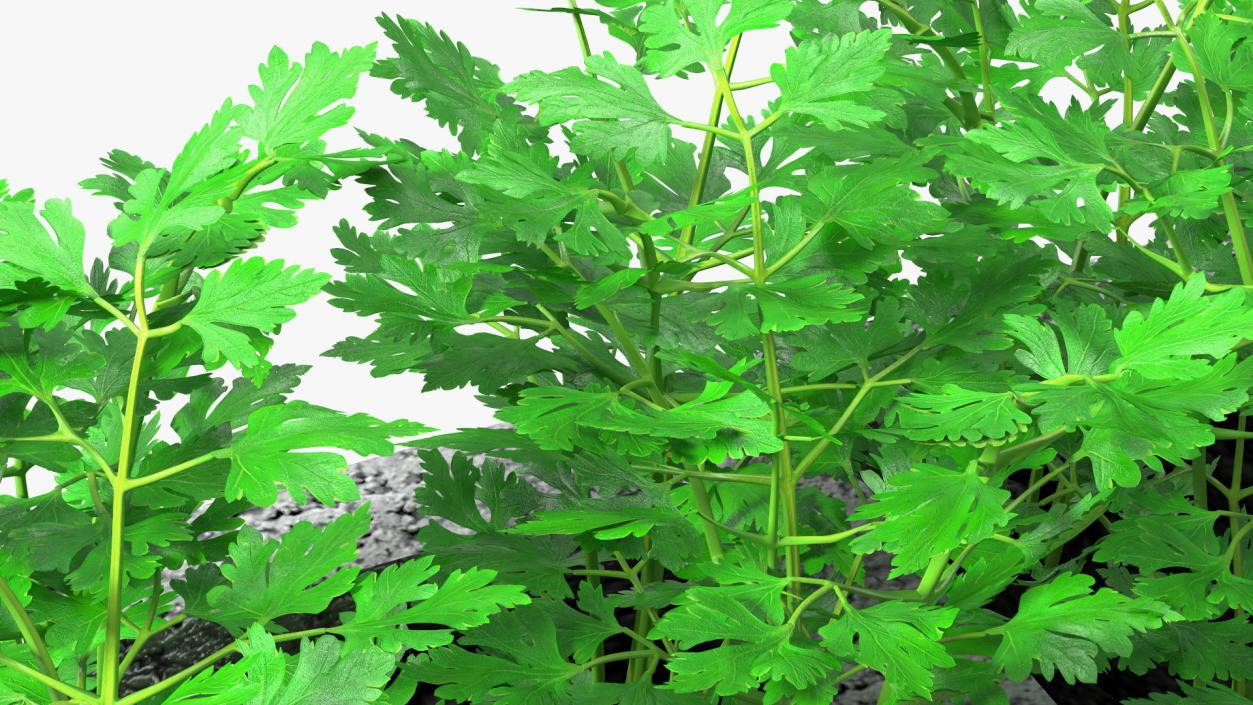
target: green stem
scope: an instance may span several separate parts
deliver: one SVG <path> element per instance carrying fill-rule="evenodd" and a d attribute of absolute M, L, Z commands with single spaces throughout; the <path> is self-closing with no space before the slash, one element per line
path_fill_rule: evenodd
<path fill-rule="evenodd" d="M 513 323 L 538 329 L 547 328 L 557 330 L 583 358 L 593 365 L 596 369 L 619 385 L 625 385 L 633 380 L 621 370 L 616 369 L 594 354 L 587 348 L 574 332 L 563 325 L 545 309 L 541 307 L 539 311 L 547 317 L 547 321 L 540 319 L 510 315 L 494 316 L 490 318 L 479 319 L 475 322 L 500 322 Z"/>
<path fill-rule="evenodd" d="M 80 448 L 94 461 L 111 483 L 114 479 L 114 474 L 108 462 L 100 451 L 80 436 L 71 427 L 55 398 L 48 395 L 39 399 L 47 406 L 57 422 L 58 428 L 56 433 L 35 437 L 30 437 L 13 440 L 55 442 L 62 442 L 71 444 Z"/>
<path fill-rule="evenodd" d="M 1241 527 L 1240 530 L 1232 534 L 1231 542 L 1223 558 L 1232 565 L 1234 570 L 1234 565 L 1236 561 L 1241 559 L 1243 539 L 1253 530 L 1253 521 Z"/>
<path fill-rule="evenodd" d="M 684 478 L 695 477 L 716 482 L 727 482 L 760 485 L 768 485 L 770 481 L 769 476 L 731 473 L 723 473 L 683 469 L 651 464 L 637 464 L 632 466 L 640 470 L 657 473 L 661 473 Z"/>
<path fill-rule="evenodd" d="M 781 389 L 782 393 L 786 395 L 818 391 L 846 390 L 859 388 L 861 385 L 850 383 L 827 383 L 825 384 L 814 384 L 783 387 Z"/>
<path fill-rule="evenodd" d="M 827 593 L 836 589 L 834 583 L 827 583 L 814 591 L 796 606 L 787 621 L 788 625 L 795 626 L 799 621 L 805 611 L 815 602 Z"/>
<path fill-rule="evenodd" d="M 578 6 L 576 0 L 568 0 L 568 5 L 573 12 L 571 14 L 579 41 L 583 58 L 586 59 L 591 53 L 590 45 L 587 33 L 582 20 L 582 15 L 578 11 Z"/>
<path fill-rule="evenodd" d="M 123 414 L 118 466 L 113 481 L 113 497 L 109 543 L 106 621 L 98 690 L 103 705 L 112 705 L 118 701 L 118 688 L 120 684 L 121 634 L 124 589 L 123 552 L 125 521 L 125 497 L 128 487 L 127 481 L 136 450 L 137 441 L 139 386 L 148 334 L 144 281 L 145 257 L 141 248 L 134 267 L 134 295 L 138 333 L 128 384 L 126 401 Z"/>
<path fill-rule="evenodd" d="M 1107 383 L 1116 381 L 1121 378 L 1121 373 L 1112 373 L 1097 375 L 1091 375 L 1075 373 L 1069 373 L 1056 377 L 1041 381 L 1040 384 L 1055 386 L 1071 386 L 1082 383 Z"/>
<path fill-rule="evenodd" d="M 1071 463 L 1067 462 L 1032 482 L 1030 486 L 1022 493 L 1005 507 L 1006 513 L 1011 512 L 1024 501 L 1032 496 L 1046 484 L 1068 469 Z"/>
<path fill-rule="evenodd" d="M 760 78 L 728 83 L 732 91 L 738 91 L 752 88 L 768 84 L 773 83 L 773 79 L 768 76 Z M 731 73 L 728 67 L 727 74 Z"/>
<path fill-rule="evenodd" d="M 1155 0 L 1164 20 L 1177 39 L 1177 43 L 1186 58 L 1192 73 L 1208 147 L 1216 153 L 1221 152 L 1222 144 L 1214 119 L 1215 115 L 1207 87 L 1207 82 L 1200 68 L 1198 59 L 1185 32 L 1176 22 L 1162 0 Z M 1230 235 L 1232 239 L 1242 283 L 1253 284 L 1253 253 L 1232 191 L 1227 191 L 1220 199 Z M 1191 18 L 1199 16 L 1205 9 L 1202 5 Z"/>
<path fill-rule="evenodd" d="M 816 545 L 827 545 L 837 543 L 846 539 L 874 528 L 877 524 L 869 523 L 840 532 L 823 535 L 801 536 L 796 535 L 785 537 L 779 541 L 780 545 L 787 546 Z"/>
<path fill-rule="evenodd" d="M 798 529 L 795 498 L 795 480 L 792 467 L 790 444 L 785 438 L 787 434 L 787 421 L 778 365 L 778 355 L 773 334 L 768 332 L 762 336 L 765 377 L 772 401 L 772 412 L 775 434 L 781 439 L 782 447 L 774 456 L 767 536 L 775 546 L 781 535 L 795 535 Z M 752 135 L 739 110 L 726 73 L 721 65 L 711 65 L 717 90 L 722 93 L 744 155 L 750 195 L 754 279 L 760 284 L 765 284 L 767 273 L 764 252 L 764 229 L 760 187 L 757 170 L 757 156 L 752 143 Z M 798 547 L 788 546 L 785 551 L 787 576 L 794 577 L 801 573 L 800 556 Z M 780 525 L 780 507 L 782 511 L 782 529 Z"/>
<path fill-rule="evenodd" d="M 669 658 L 670 654 L 664 650 L 658 647 L 644 636 L 634 630 L 624 626 L 619 626 L 621 632 L 639 644 L 645 647 L 655 655 L 662 658 Z"/>
<path fill-rule="evenodd" d="M 4 578 L 0 576 L 0 600 L 18 627 L 19 631 L 40 669 L 49 678 L 59 681 L 59 677 L 46 646 L 36 626 L 12 589 Z M 52 686 L 48 685 L 50 698 L 54 701 L 58 699 Z"/>
<path fill-rule="evenodd" d="M 950 555 L 949 550 L 940 554 L 933 556 L 923 574 L 916 591 L 924 600 L 929 599 L 934 593 L 947 566 Z"/>
<path fill-rule="evenodd" d="M 94 704 L 99 702 L 94 696 L 59 680 L 48 676 L 39 670 L 33 669 L 20 662 L 0 654 L 0 664 L 40 682 L 51 690 L 71 698 L 76 702 Z M 60 702 L 54 695 L 52 700 Z"/>
<path fill-rule="evenodd" d="M 163 586 L 160 572 L 154 575 L 148 602 L 148 607 L 144 622 L 135 639 L 125 654 L 119 667 L 119 676 L 123 678 L 148 641 L 153 636 L 169 626 L 169 623 L 161 629 L 154 630 L 152 626 L 155 621 L 159 607 Z"/>
<path fill-rule="evenodd" d="M 132 489 L 145 486 L 162 480 L 216 459 L 226 457 L 229 451 L 217 450 L 197 457 L 151 474 L 129 480 L 126 485 Z"/>
<path fill-rule="evenodd" d="M 987 40 L 982 15 L 987 0 L 973 0 L 973 14 L 975 27 L 979 37 L 979 54 L 983 94 L 980 108 L 983 113 L 993 114 L 995 109 L 995 98 L 992 90 L 990 45 Z"/>
<path fill-rule="evenodd" d="M 630 575 L 622 571 L 618 571 L 603 569 L 573 569 L 565 571 L 570 575 L 592 577 L 606 577 L 618 579 L 628 579 Z"/>
<path fill-rule="evenodd" d="M 232 193 L 219 201 L 219 205 L 228 213 L 232 211 L 233 205 L 243 194 L 255 178 L 267 169 L 280 161 L 280 158 L 271 156 L 260 159 L 256 164 L 249 168 L 236 184 Z"/>
<path fill-rule="evenodd" d="M 931 27 L 918 20 L 903 6 L 892 0 L 878 0 L 879 4 L 898 19 L 912 34 L 923 36 L 940 36 Z M 981 117 L 973 94 L 967 90 L 961 90 L 960 95 L 964 126 L 968 128 L 978 127 Z M 961 63 L 948 47 L 937 45 L 930 45 L 953 75 L 961 81 L 965 81 L 967 77 Z"/>
<path fill-rule="evenodd" d="M 882 600 L 892 600 L 916 602 L 922 599 L 915 590 L 878 590 L 855 585 L 850 582 L 840 583 L 820 578 L 815 578 L 800 576 L 793 580 L 798 583 L 816 585 L 832 584 L 836 589 L 837 596 L 842 598 L 844 592 L 858 594 Z M 842 599 L 846 609 L 850 606 Z"/>
<path fill-rule="evenodd" d="M 763 132 L 776 122 L 784 117 L 788 112 L 781 110 L 773 113 L 768 116 L 752 127 L 748 132 L 749 136 L 754 137 Z"/>
<path fill-rule="evenodd" d="M 712 159 L 713 150 L 716 135 L 708 131 L 704 137 L 698 162 L 696 179 L 688 201 L 689 209 L 704 201 L 704 192 Z M 729 44 L 723 66 L 726 76 L 731 74 L 743 35 L 736 35 Z M 717 126 L 720 122 L 724 99 L 721 91 L 715 91 L 707 122 L 711 126 Z M 685 226 L 680 235 L 680 241 L 685 244 L 692 244 L 695 232 L 695 224 Z M 684 255 L 681 248 L 678 256 Z"/>
<path fill-rule="evenodd" d="M 1155 111 L 1169 84 L 1175 73 L 1175 67 L 1171 59 L 1167 59 L 1150 90 L 1149 94 L 1132 121 L 1131 126 L 1133 131 L 1143 131 Z"/>
<path fill-rule="evenodd" d="M 103 298 L 98 296 L 92 299 L 99 307 L 108 312 L 121 322 L 133 333 L 138 335 L 139 331 L 138 327 L 134 323 L 134 322 L 115 306 Z"/>
<path fill-rule="evenodd" d="M 637 650 L 613 653 L 589 660 L 588 662 L 576 667 L 574 672 L 571 675 L 573 676 L 602 664 L 643 657 L 660 655 L 661 658 L 669 658 L 664 652 L 654 646 L 651 650 Z"/>
<path fill-rule="evenodd" d="M 731 140 L 739 140 L 739 133 L 723 128 L 702 123 L 687 121 L 679 121 L 677 124 L 682 127 L 704 132 L 710 135 L 721 136 Z"/>
<path fill-rule="evenodd" d="M 1233 513 L 1240 513 L 1242 506 L 1240 498 L 1243 492 L 1242 485 L 1246 439 L 1240 438 L 1236 440 L 1232 468 L 1232 478 L 1227 494 L 1229 511 Z M 1237 577 L 1243 577 L 1244 571 L 1244 562 L 1242 553 L 1237 552 L 1233 558 L 1232 571 Z M 1230 519 L 1231 531 L 1233 535 L 1239 533 L 1241 519 L 1233 515 Z M 1244 413 L 1240 413 L 1237 422 L 1237 432 L 1245 432 L 1247 417 Z"/>
<path fill-rule="evenodd" d="M 692 490 L 693 499 L 701 516 L 710 517 L 714 516 L 707 488 L 699 476 L 689 475 L 689 484 Z M 721 563 L 724 555 L 718 531 L 712 522 L 703 520 L 701 521 L 707 549 L 710 559 L 714 563 Z"/>
<path fill-rule="evenodd" d="M 807 230 L 805 234 L 795 245 L 782 255 L 767 268 L 765 276 L 768 278 L 772 276 L 798 256 L 813 240 L 821 231 L 826 224 L 826 221 L 818 221 Z"/>
<path fill-rule="evenodd" d="M 769 548 L 777 547 L 775 543 L 765 536 L 752 532 L 739 529 L 716 521 L 712 516 L 701 514 L 700 517 L 720 530 L 742 539 Z"/>
<path fill-rule="evenodd" d="M 802 459 L 795 468 L 795 475 L 797 479 L 803 477 L 806 472 L 829 446 L 831 442 L 830 438 L 841 432 L 857 408 L 869 393 L 873 389 L 885 380 L 890 374 L 903 365 L 922 349 L 922 344 L 910 350 L 872 377 L 868 378 L 861 386 L 842 414 L 828 431 L 827 436 L 819 440 Z"/>

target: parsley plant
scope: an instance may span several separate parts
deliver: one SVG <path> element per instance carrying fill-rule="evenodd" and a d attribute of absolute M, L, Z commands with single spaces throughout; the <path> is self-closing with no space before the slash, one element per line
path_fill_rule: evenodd
<path fill-rule="evenodd" d="M 444 571 L 489 569 L 533 598 L 419 658 L 416 675 L 447 701 L 502 705 L 760 703 L 829 705 L 844 680 L 866 668 L 884 674 L 882 702 L 1007 702 L 999 682 L 1037 675 L 1090 682 L 1103 670 L 1166 667 L 1185 687 L 1152 703 L 1249 703 L 1253 601 L 1244 418 L 1253 366 L 1242 347 L 1253 337 L 1250 156 L 1253 122 L 1253 4 L 1239 0 L 1026 0 L 1020 13 L 999 0 L 602 0 L 594 7 L 565 6 L 585 56 L 581 66 L 502 79 L 497 68 L 419 20 L 380 18 L 395 51 L 372 71 L 457 136 L 457 152 L 369 135 L 389 163 L 365 171 L 377 233 L 338 227 L 345 278 L 328 286 L 337 307 L 377 319 L 378 329 L 332 350 L 383 375 L 417 371 L 431 390 L 473 386 L 509 428 L 464 429 L 421 442 L 458 451 L 451 459 L 429 451 L 421 508 L 466 530 L 430 524 L 419 537 Z M 701 82 L 714 90 L 707 118 L 679 114 L 652 96 L 649 79 Z M 765 75 L 739 75 L 736 58 L 772 30 L 794 40 Z M 850 508 L 810 485 L 825 476 L 845 479 L 869 495 Z M 863 568 L 879 551 L 890 555 L 892 585 L 870 586 Z M 622 46 L 590 47 L 583 23 L 601 21 Z M 1077 86 L 1068 104 L 1044 101 L 1045 84 Z M 1001 594 L 1017 589 L 1008 615 L 987 609 Z"/>
<path fill-rule="evenodd" d="M 378 161 L 373 150 L 326 151 L 323 134 L 346 123 L 359 78 L 374 62 L 373 45 L 336 52 L 317 43 L 299 65 L 275 48 L 244 105 L 227 100 L 166 169 L 119 150 L 103 159 L 109 172 L 84 181 L 83 187 L 117 201 L 109 258 L 84 269 L 85 228 L 64 199 L 37 203 L 32 193 L 0 187 L 0 463 L 17 496 L 0 498 L 0 703 L 135 705 L 151 703 L 257 704 L 325 702 L 328 691 L 342 693 L 339 703 L 406 702 L 416 683 L 403 673 L 386 693 L 404 652 L 450 643 L 452 630 L 477 626 L 501 608 L 529 601 L 519 587 L 491 585 L 492 571 L 473 567 L 432 583 L 437 568 L 428 557 L 364 575 L 350 565 L 370 522 L 365 507 L 322 528 L 301 523 L 280 540 L 267 540 L 237 517 L 247 507 L 273 504 L 281 487 L 299 501 L 338 502 L 359 497 L 340 452 L 390 454 L 394 440 L 426 431 L 420 424 L 346 414 L 288 398 L 307 367 L 266 363 L 271 337 L 330 276 L 245 254 L 272 228 L 291 227 L 302 202 L 325 197 L 341 179 Z M 151 638 L 190 616 L 214 621 L 241 638 L 185 670 L 134 692 L 121 692 L 122 679 Z M 289 633 L 274 620 L 285 615 L 322 612 L 334 598 L 351 593 L 353 608 L 335 626 Z M 34 467 L 55 473 L 55 489 L 30 497 L 25 477 Z M 181 567 L 186 576 L 169 586 L 162 574 Z M 221 378 L 229 365 L 243 375 L 228 385 Z"/>

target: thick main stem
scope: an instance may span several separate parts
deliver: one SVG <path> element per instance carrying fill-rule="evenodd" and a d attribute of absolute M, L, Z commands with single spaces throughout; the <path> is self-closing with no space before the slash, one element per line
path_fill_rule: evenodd
<path fill-rule="evenodd" d="M 137 411 L 140 379 L 148 337 L 148 326 L 144 295 L 144 277 L 145 259 L 142 252 L 136 259 L 133 284 L 138 332 L 130 374 L 124 411 L 118 465 L 113 481 L 113 494 L 109 548 L 105 639 L 101 654 L 98 690 L 102 705 L 112 705 L 117 701 L 120 676 L 122 612 L 124 606 L 122 600 L 124 588 L 123 549 L 125 522 L 125 499 L 128 475 L 134 460 L 137 442 Z"/>
<path fill-rule="evenodd" d="M 781 388 L 777 350 L 773 334 L 767 331 L 762 337 L 765 376 L 770 397 L 774 431 L 782 441 L 782 447 L 773 457 L 772 481 L 767 534 L 773 550 L 777 550 L 780 537 L 794 535 L 797 531 L 795 496 L 795 480 L 792 467 L 790 445 L 787 440 L 787 417 Z M 752 134 L 739 111 L 726 73 L 721 65 L 710 64 L 719 91 L 724 97 L 730 117 L 738 132 L 744 156 L 751 198 L 751 222 L 753 242 L 753 277 L 758 284 L 764 284 L 768 275 L 764 250 L 764 228 L 760 189 L 757 171 L 757 158 L 752 142 Z M 798 546 L 786 546 L 786 573 L 790 579 L 800 575 L 801 570 Z"/>

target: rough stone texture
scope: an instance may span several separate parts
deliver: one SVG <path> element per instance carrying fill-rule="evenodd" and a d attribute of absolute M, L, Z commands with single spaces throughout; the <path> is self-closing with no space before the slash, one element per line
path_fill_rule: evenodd
<path fill-rule="evenodd" d="M 252 510 L 244 516 L 245 520 L 268 537 L 282 536 L 297 522 L 306 521 L 322 527 L 343 514 L 354 510 L 368 501 L 372 517 L 372 530 L 359 544 L 359 564 L 365 567 L 375 566 L 417 554 L 420 548 L 415 535 L 432 520 L 421 515 L 413 493 L 421 483 L 422 471 L 415 450 L 405 448 L 388 457 L 368 459 L 352 466 L 350 472 L 360 489 L 362 500 L 330 507 L 314 503 L 298 505 L 284 494 L 274 506 Z"/>
<path fill-rule="evenodd" d="M 351 466 L 350 472 L 361 489 L 362 501 L 330 507 L 314 504 L 298 505 L 285 497 L 272 507 L 253 510 L 244 517 L 246 521 L 267 536 L 280 536 L 298 522 L 307 521 L 322 526 L 365 502 L 370 503 L 374 529 L 360 541 L 360 564 L 369 569 L 417 554 L 420 548 L 415 535 L 432 520 L 419 515 L 413 492 L 420 485 L 422 472 L 416 452 L 404 448 L 391 457 L 370 459 Z M 125 693 L 136 690 L 182 669 L 230 642 L 230 637 L 220 627 L 197 620 L 187 620 L 149 643 L 124 682 Z M 837 705 L 875 705 L 882 681 L 876 673 L 863 671 L 845 682 L 836 701 Z M 913 577 L 887 581 L 891 557 L 880 553 L 867 556 L 863 564 L 867 586 L 882 589 L 905 589 L 912 586 Z M 1006 682 L 1004 686 L 1012 705 L 1056 705 L 1033 679 L 1022 683 Z M 806 479 L 803 483 L 839 498 L 851 507 L 859 502 L 848 483 L 824 477 Z M 316 625 L 316 617 L 304 617 L 284 624 L 293 630 Z M 865 598 L 853 597 L 854 604 L 866 604 Z"/>

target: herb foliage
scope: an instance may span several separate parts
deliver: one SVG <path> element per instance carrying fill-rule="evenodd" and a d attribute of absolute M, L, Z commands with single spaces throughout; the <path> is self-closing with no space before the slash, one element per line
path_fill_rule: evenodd
<path fill-rule="evenodd" d="M 549 10 L 573 19 L 583 65 L 506 78 L 453 39 L 416 19 L 379 18 L 395 52 L 372 71 L 458 138 L 455 152 L 369 135 L 390 161 L 365 172 L 375 233 L 342 222 L 336 255 L 349 274 L 327 287 L 336 306 L 377 320 L 375 332 L 337 344 L 331 354 L 373 366 L 376 376 L 420 372 L 428 389 L 473 388 L 510 428 L 463 429 L 418 442 L 459 451 L 450 461 L 432 452 L 420 509 L 466 530 L 430 525 L 419 537 L 444 571 L 480 567 L 526 589 L 533 602 L 499 614 L 418 660 L 417 675 L 448 702 L 562 705 L 569 703 L 828 703 L 851 675 L 870 668 L 887 678 L 880 702 L 1008 702 L 998 683 L 1035 674 L 1091 682 L 1104 670 L 1166 667 L 1185 687 L 1152 703 L 1248 703 L 1252 665 L 1249 489 L 1243 473 L 1253 328 L 1249 161 L 1253 8 L 1246 0 L 1027 0 L 1020 11 L 996 1 L 604 0 Z M 652 80 L 689 81 L 713 90 L 708 119 L 680 114 L 651 94 Z M 734 65 L 759 32 L 787 32 L 793 41 L 764 76 L 740 76 Z M 855 508 L 823 494 L 807 480 L 844 478 L 866 492 Z M 892 585 L 868 584 L 864 566 L 880 550 L 890 555 Z M 1041 98 L 1045 84 L 1073 84 L 1079 97 L 1056 105 Z M 601 22 L 621 45 L 590 47 L 586 22 Z M 1008 594 L 1008 614 L 989 609 Z"/>
<path fill-rule="evenodd" d="M 83 267 L 86 226 L 74 216 L 68 199 L 37 202 L 30 190 L 13 192 L 0 180 L 0 461 L 17 491 L 0 502 L 0 703 L 158 704 L 406 703 L 415 686 L 402 655 L 451 642 L 451 631 L 478 626 L 499 609 L 530 601 L 519 587 L 491 584 L 492 570 L 473 568 L 433 581 L 437 567 L 426 557 L 363 576 L 352 564 L 371 520 L 365 507 L 321 528 L 302 522 L 280 540 L 265 539 L 238 518 L 247 507 L 272 505 L 283 488 L 297 501 L 331 503 L 359 498 L 342 453 L 388 454 L 396 440 L 426 432 L 421 424 L 346 414 L 289 398 L 307 367 L 266 362 L 273 334 L 328 282 L 329 275 L 246 254 L 273 228 L 293 227 L 300 205 L 338 188 L 341 179 L 380 161 L 376 150 L 327 151 L 323 136 L 348 122 L 359 78 L 374 62 L 374 45 L 337 51 L 317 43 L 299 64 L 276 47 L 261 68 L 247 104 L 227 100 L 165 169 L 119 149 L 103 159 L 108 172 L 82 182 L 84 187 L 117 203 L 108 259 Z M 240 639 L 175 675 L 125 694 L 119 686 L 150 640 L 190 616 L 215 621 Z M 291 632 L 274 620 L 288 615 L 321 613 L 337 597 L 348 595 L 354 605 L 335 626 Z M 55 489 L 30 497 L 26 475 L 37 468 L 56 474 Z M 186 575 L 168 585 L 165 572 L 182 568 Z"/>
<path fill-rule="evenodd" d="M 336 52 L 317 44 L 300 65 L 275 50 L 244 105 L 227 101 L 166 170 L 118 150 L 86 187 L 119 203 L 109 260 L 83 268 L 85 229 L 66 202 L 0 187 L 0 447 L 18 496 L 0 499 L 0 703 L 405 703 L 421 682 L 446 701 L 508 705 L 746 703 L 827 705 L 849 677 L 870 668 L 886 678 L 880 702 L 1004 702 L 1003 677 L 1094 682 L 1103 670 L 1166 668 L 1181 688 L 1136 703 L 1248 703 L 1253 667 L 1250 489 L 1243 475 L 1251 366 L 1253 259 L 1248 242 L 1253 10 L 1245 0 L 1031 0 L 1019 11 L 993 0 L 875 0 L 873 11 L 843 0 L 608 0 L 553 9 L 572 18 L 583 66 L 504 79 L 497 68 L 419 20 L 379 18 L 395 55 L 374 62 L 372 46 Z M 427 428 L 336 412 L 288 398 L 304 368 L 266 363 L 271 336 L 323 287 L 340 308 L 377 320 L 373 334 L 340 342 L 329 354 L 370 365 L 379 376 L 417 371 L 432 390 L 473 386 L 509 428 L 465 429 L 409 443 L 425 447 L 421 511 L 447 521 L 421 530 L 426 556 L 371 574 L 348 565 L 369 522 L 366 509 L 270 541 L 240 524 L 238 512 L 279 495 L 331 504 L 358 496 L 335 449 L 378 455 Z M 294 225 L 296 208 L 354 176 L 368 184 L 373 234 L 344 221 L 336 230 L 342 280 L 246 255 L 268 229 Z M 457 152 L 364 134 L 369 148 L 328 153 L 322 135 L 348 121 L 357 78 L 368 69 L 452 132 Z M 117 685 L 151 636 L 179 622 L 168 609 L 177 595 L 190 615 L 219 622 L 239 640 L 176 677 L 124 696 Z M 651 80 L 704 82 L 714 93 L 707 120 L 677 114 L 652 95 Z M 765 77 L 736 76 L 736 56 L 760 32 L 787 32 L 793 41 Z M 354 603 L 332 627 L 284 633 L 276 618 L 321 611 L 344 594 Z M 860 494 L 852 507 L 812 485 L 828 476 L 848 480 Z M 32 467 L 57 473 L 56 490 L 28 498 L 23 479 Z M 623 45 L 610 54 L 590 45 L 583 24 L 597 20 Z M 1075 84 L 1081 97 L 1059 106 L 1039 97 L 1048 82 Z M 879 555 L 891 562 L 887 586 L 865 575 Z M 187 566 L 186 577 L 166 587 L 163 570 Z"/>

